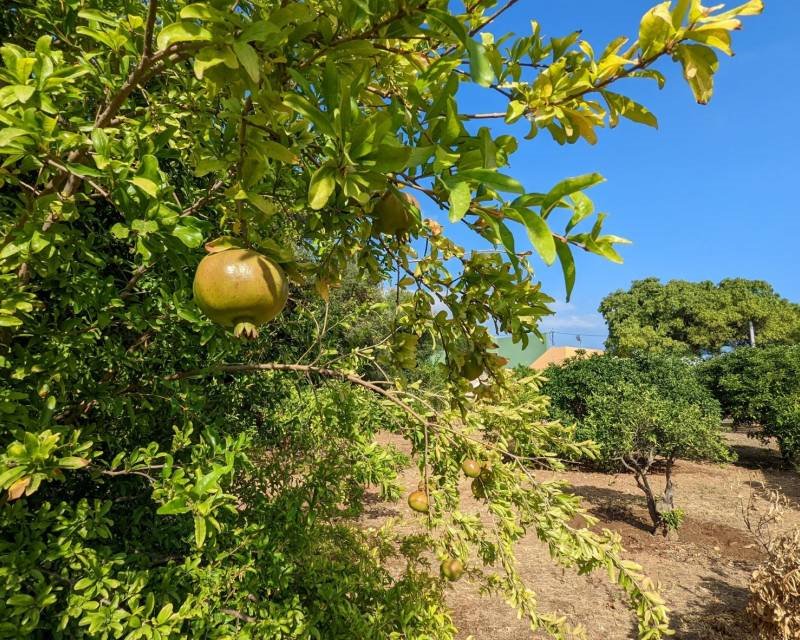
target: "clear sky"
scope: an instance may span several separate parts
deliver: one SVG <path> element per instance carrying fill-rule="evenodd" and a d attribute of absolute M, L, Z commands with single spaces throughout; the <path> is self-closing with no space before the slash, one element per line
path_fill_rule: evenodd
<path fill-rule="evenodd" d="M 714 98 L 708 107 L 696 104 L 675 63 L 665 59 L 657 68 L 668 73 L 668 84 L 661 92 L 652 81 L 626 80 L 624 91 L 650 108 L 659 117 L 659 130 L 623 121 L 617 129 L 604 129 L 595 148 L 584 142 L 560 147 L 544 131 L 533 141 L 522 141 L 508 173 L 521 180 L 529 191 L 545 191 L 565 177 L 596 171 L 608 180 L 588 192 L 600 211 L 609 212 L 605 231 L 631 239 L 634 244 L 622 248 L 625 265 L 615 265 L 592 255 L 577 255 L 577 281 L 571 304 L 563 304 L 564 288 L 560 267 L 537 262 L 545 290 L 559 299 L 556 316 L 544 322 L 542 329 L 583 334 L 583 346 L 602 346 L 603 338 L 586 337 L 607 332 L 601 316 L 596 311 L 600 300 L 611 291 L 628 286 L 632 280 L 653 276 L 663 279 L 718 280 L 731 276 L 768 280 L 782 296 L 800 302 L 800 204 L 796 190 L 800 185 L 800 126 L 795 115 L 800 98 L 800 64 L 796 63 L 800 37 L 800 0 L 768 0 L 765 15 L 746 19 L 744 30 L 734 34 L 735 58 L 722 57 Z M 539 20 L 546 35 L 562 36 L 579 28 L 597 52 L 618 35 L 636 36 L 640 17 L 656 0 L 561 0 L 554 2 L 521 1 L 493 26 L 496 35 L 511 31 L 528 36 L 530 19 Z M 495 111 L 500 106 L 490 90 L 468 91 L 461 101 L 462 112 Z M 455 238 L 471 248 L 488 248 L 478 243 L 473 233 L 454 230 Z M 528 132 L 499 122 L 490 124 L 495 135 L 509 131 Z M 557 334 L 555 344 L 574 344 L 575 337 Z M 517 246 L 530 246 L 520 229 Z"/>

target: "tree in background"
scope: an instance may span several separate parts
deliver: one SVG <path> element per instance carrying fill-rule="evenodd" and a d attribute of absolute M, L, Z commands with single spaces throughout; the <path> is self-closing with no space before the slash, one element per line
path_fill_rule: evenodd
<path fill-rule="evenodd" d="M 719 353 L 723 347 L 736 347 L 750 342 L 750 323 L 753 323 L 757 344 L 793 344 L 800 341 L 800 306 L 780 297 L 767 282 L 742 279 L 726 279 L 715 285 L 709 281 L 693 283 L 674 279 L 663 285 L 656 277 L 634 282 L 628 291 L 617 291 L 604 298 L 599 308 L 609 328 L 608 349 L 619 355 L 641 352 L 672 352 L 698 355 Z"/>
<path fill-rule="evenodd" d="M 541 406 L 541 398 L 521 408 L 513 381 L 491 351 L 490 323 L 524 343 L 550 303 L 511 229 L 522 230 L 546 264 L 560 261 L 570 291 L 575 279 L 573 247 L 618 261 L 617 236 L 607 234 L 585 190 L 603 180 L 593 173 L 529 191 L 506 171 L 519 144 L 516 137 L 467 124 L 495 119 L 565 143 L 597 143 L 600 129 L 623 118 L 655 126 L 654 114 L 616 88 L 625 79 L 665 80 L 652 65 L 669 57 L 679 63 L 698 102 L 708 102 L 719 63 L 715 49 L 730 54 L 731 33 L 763 6 L 758 0 L 725 11 L 688 0 L 660 4 L 644 16 L 634 37 L 594 48 L 575 33 L 551 39 L 537 22 L 526 36 L 494 37 L 490 26 L 514 1 L 382 0 L 251 1 L 8 0 L 0 18 L 0 380 L 0 489 L 0 637 L 450 638 L 456 633 L 442 599 L 443 583 L 427 570 L 431 552 L 450 569 L 460 561 L 484 590 L 501 593 L 537 629 L 562 638 L 571 632 L 561 615 L 542 612 L 515 569 L 513 543 L 532 528 L 563 566 L 607 572 L 627 595 L 644 639 L 667 634 L 667 614 L 650 581 L 621 557 L 619 537 L 569 525 L 582 511 L 560 484 L 533 482 L 525 458 L 501 448 Z M 208 320 L 192 300 L 192 280 L 205 247 L 219 255 L 244 247 L 270 258 L 255 260 L 291 280 L 284 312 L 249 343 Z M 420 534 L 358 527 L 367 486 L 395 498 L 402 455 L 374 441 L 379 429 L 397 431 L 411 443 L 420 478 Z M 354 265 L 366 282 L 390 282 L 398 296 L 381 326 L 362 327 L 373 303 L 336 298 L 336 286 Z M 496 252 L 470 256 L 405 196 L 413 191 Z M 458 484 L 465 458 L 483 462 L 487 518 L 460 511 Z M 427 389 L 416 368 L 418 347 L 426 341 L 445 352 L 443 388 Z M 456 99 L 463 84 L 477 85 L 502 104 L 499 112 L 466 113 Z M 564 447 L 571 430 L 545 420 L 536 430 L 536 457 Z M 336 304 L 353 330 L 324 321 Z M 487 409 L 492 410 L 493 442 L 482 441 Z M 470 380 L 479 369 L 487 372 L 475 392 Z M 255 337 L 251 316 L 238 328 Z"/>
<path fill-rule="evenodd" d="M 721 416 L 719 405 L 700 383 L 693 366 L 677 358 L 656 356 L 621 358 L 611 355 L 596 355 L 589 358 L 570 359 L 562 366 L 552 366 L 547 369 L 543 390 L 551 399 L 554 414 L 565 422 L 577 421 L 577 438 L 595 441 L 599 447 L 598 465 L 607 470 L 626 470 L 632 473 L 640 490 L 644 493 L 654 533 L 677 528 L 684 514 L 674 503 L 675 484 L 673 474 L 675 464 L 679 459 L 718 461 L 729 460 L 730 456 L 720 432 Z M 658 498 L 649 479 L 659 468 L 664 470 L 664 492 Z"/>
<path fill-rule="evenodd" d="M 720 403 L 724 413 L 740 425 L 750 425 L 758 427 L 757 435 L 765 439 L 775 438 L 786 460 L 800 461 L 800 345 L 786 347 L 742 348 L 706 361 L 699 367 L 703 381 Z"/>

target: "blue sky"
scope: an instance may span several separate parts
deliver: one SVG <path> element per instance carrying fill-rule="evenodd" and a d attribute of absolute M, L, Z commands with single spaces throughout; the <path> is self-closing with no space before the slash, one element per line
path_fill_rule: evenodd
<path fill-rule="evenodd" d="M 767 280 L 785 297 L 800 302 L 800 208 L 795 190 L 800 180 L 800 130 L 793 114 L 800 99 L 800 67 L 796 62 L 800 0 L 768 0 L 765 15 L 747 19 L 744 30 L 734 34 L 735 58 L 722 58 L 711 105 L 697 106 L 675 63 L 665 59 L 658 68 L 668 74 L 668 84 L 662 92 L 650 81 L 632 80 L 618 86 L 646 105 L 659 117 L 659 130 L 624 122 L 617 128 L 601 130 L 599 143 L 593 147 L 584 142 L 560 147 L 543 132 L 533 141 L 522 141 L 509 171 L 531 191 L 545 191 L 565 177 L 598 171 L 608 180 L 589 192 L 598 210 L 608 212 L 606 231 L 630 238 L 634 244 L 622 248 L 625 265 L 615 265 L 591 255 L 577 255 L 577 281 L 571 304 L 563 303 L 564 289 L 560 268 L 541 265 L 538 273 L 547 292 L 560 299 L 555 317 L 545 321 L 542 329 L 582 334 L 584 346 L 602 346 L 603 339 L 588 334 L 605 334 L 605 325 L 596 310 L 601 299 L 612 290 L 627 288 L 632 280 L 650 276 L 695 280 L 741 277 Z M 530 19 L 539 20 L 546 35 L 562 36 L 578 28 L 597 51 L 617 35 L 636 35 L 640 17 L 656 0 L 561 0 L 555 3 L 523 0 L 492 27 L 496 35 L 511 31 L 528 36 Z M 461 101 L 462 112 L 482 112 L 503 109 L 489 90 L 468 91 Z M 471 248 L 484 248 L 471 233 L 454 230 L 455 238 Z M 493 121 L 493 134 L 518 130 Z M 574 344 L 574 337 L 556 334 L 556 344 Z M 522 231 L 517 246 L 529 246 Z"/>

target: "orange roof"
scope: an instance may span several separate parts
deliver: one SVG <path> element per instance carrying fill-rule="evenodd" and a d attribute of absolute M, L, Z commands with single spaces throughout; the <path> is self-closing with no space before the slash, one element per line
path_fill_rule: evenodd
<path fill-rule="evenodd" d="M 595 354 L 602 354 L 604 351 L 597 349 L 583 348 L 568 346 L 559 346 L 555 347 L 551 347 L 531 364 L 530 368 L 540 371 L 545 369 L 551 364 L 559 365 L 569 358 L 575 357 L 580 355 L 586 357 Z"/>

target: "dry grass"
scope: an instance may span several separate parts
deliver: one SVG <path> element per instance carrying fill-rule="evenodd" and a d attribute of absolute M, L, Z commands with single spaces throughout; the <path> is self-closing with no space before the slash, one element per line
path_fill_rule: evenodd
<path fill-rule="evenodd" d="M 654 538 L 647 529 L 647 515 L 644 499 L 630 476 L 568 471 L 557 475 L 569 481 L 604 527 L 617 531 L 622 537 L 630 558 L 640 563 L 651 577 L 660 582 L 662 594 L 669 605 L 677 639 L 686 640 L 750 640 L 755 637 L 745 610 L 750 576 L 763 555 L 747 533 L 740 511 L 740 500 L 763 482 L 768 487 L 779 487 L 796 503 L 800 502 L 800 474 L 781 467 L 777 452 L 740 433 L 727 436 L 741 459 L 735 464 L 722 466 L 683 462 L 676 467 L 676 504 L 688 513 L 677 539 Z M 518 545 L 517 554 L 522 574 L 538 596 L 542 610 L 559 611 L 575 623 L 583 623 L 596 640 L 624 640 L 636 637 L 634 622 L 619 594 L 602 575 L 579 577 L 554 566 L 543 547 L 532 533 Z M 464 639 L 519 640 L 532 637 L 526 627 L 503 602 L 482 599 L 464 579 L 454 585 L 448 597 Z M 415 526 L 414 516 L 401 504 L 373 504 L 364 520 L 374 526 L 389 516 L 401 518 L 409 528 Z M 784 523 L 787 528 L 800 527 L 800 510 L 791 510 Z M 466 482 L 464 488 L 465 510 L 480 510 L 480 505 L 470 497 Z M 415 489 L 418 480 L 413 470 L 403 479 L 409 490 Z"/>

